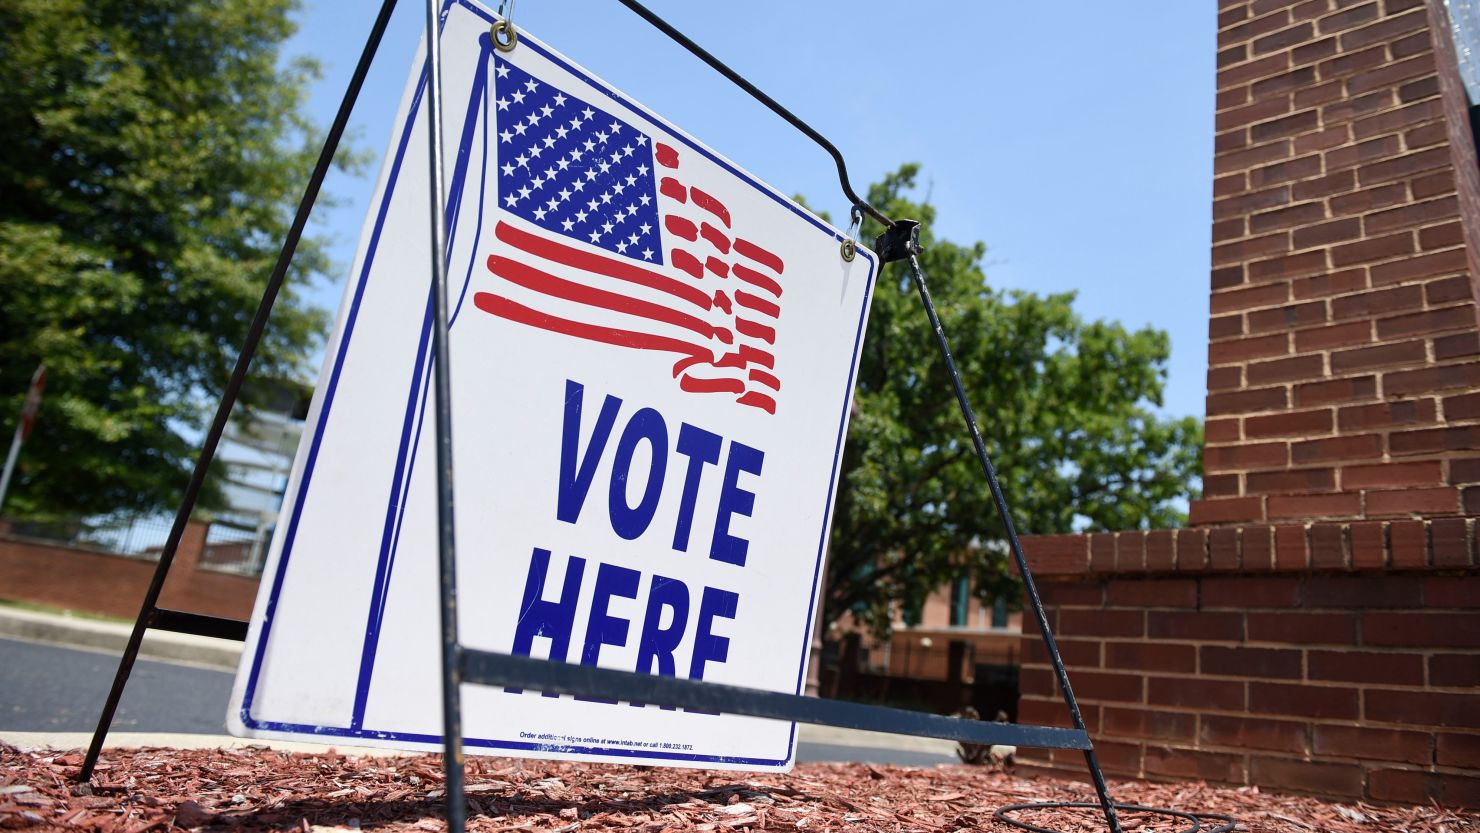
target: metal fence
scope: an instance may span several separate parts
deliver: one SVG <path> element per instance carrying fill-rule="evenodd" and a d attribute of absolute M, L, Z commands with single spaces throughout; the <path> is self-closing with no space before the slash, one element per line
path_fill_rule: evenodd
<path fill-rule="evenodd" d="M 13 538 L 140 559 L 158 560 L 174 522 L 170 515 L 89 516 L 53 516 L 42 518 L 0 518 L 0 531 Z M 229 519 L 216 519 L 209 527 L 200 563 L 202 569 L 254 577 L 260 575 L 272 532 L 271 526 L 255 526 Z"/>
<path fill-rule="evenodd" d="M 168 537 L 174 519 L 168 515 L 127 515 L 123 516 L 54 516 L 43 518 L 5 519 L 9 535 L 19 538 L 132 557 L 157 559 Z"/>
<path fill-rule="evenodd" d="M 266 552 L 272 533 L 272 527 L 254 527 L 226 520 L 218 520 L 210 525 L 200 563 L 201 568 L 251 577 L 260 576 Z"/>

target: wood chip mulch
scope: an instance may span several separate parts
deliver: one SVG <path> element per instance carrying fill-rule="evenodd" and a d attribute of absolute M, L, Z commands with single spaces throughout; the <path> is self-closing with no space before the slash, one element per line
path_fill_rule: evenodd
<path fill-rule="evenodd" d="M 562 833 L 621 830 L 642 833 L 773 830 L 812 833 L 921 833 L 1013 830 L 992 816 L 996 807 L 1033 801 L 1092 801 L 1088 785 L 1022 777 L 980 766 L 921 768 L 859 764 L 802 764 L 789 774 L 757 774 L 475 757 L 468 760 L 469 830 Z M 371 829 L 386 831 L 444 831 L 441 756 L 367 757 L 275 751 L 260 747 L 190 751 L 165 749 L 109 750 L 88 787 L 73 782 L 82 758 L 80 752 L 23 752 L 0 743 L 0 829 L 104 831 L 114 833 L 191 830 L 292 831 Z M 1111 785 L 1118 802 L 1233 815 L 1240 831 L 1480 833 L 1480 813 L 1427 807 L 1380 807 L 1186 783 L 1119 782 Z M 1104 820 L 1088 809 L 1021 813 L 1022 820 L 1068 833 L 1104 830 Z M 1122 817 L 1126 831 L 1164 833 L 1189 828 L 1185 820 L 1127 812 Z"/>

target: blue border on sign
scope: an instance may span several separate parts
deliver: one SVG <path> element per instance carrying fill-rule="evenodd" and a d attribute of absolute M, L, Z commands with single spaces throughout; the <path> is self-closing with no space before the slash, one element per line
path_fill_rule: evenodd
<path fill-rule="evenodd" d="M 373 730 L 361 726 L 363 683 L 357 690 L 355 716 L 350 727 L 321 726 L 256 720 L 250 712 L 286 571 L 324 433 L 389 208 L 426 87 L 427 73 L 424 65 L 406 117 L 338 348 L 275 571 L 241 705 L 240 717 L 246 728 L 330 737 L 442 744 L 441 735 Z M 624 759 L 649 759 L 760 766 L 780 766 L 790 760 L 796 734 L 794 723 L 784 757 L 773 759 L 531 743 L 481 738 L 464 738 L 465 746 L 482 748 L 583 754 Z M 661 119 L 528 38 L 523 44 L 653 124 L 661 126 L 676 140 L 694 150 L 840 242 L 844 238 L 815 218 L 673 128 Z M 802 628 L 802 648 L 795 691 L 801 693 L 826 538 L 830 523 L 848 408 L 843 407 L 833 457 L 833 472 L 825 502 L 808 612 Z M 853 348 L 854 358 L 843 393 L 845 405 L 850 401 L 869 304 L 861 307 Z M 398 472 L 406 462 L 408 437 L 420 436 L 419 426 L 411 431 L 413 404 L 419 399 L 424 409 L 425 391 L 421 397 L 413 396 L 408 404 L 402 442 L 397 453 Z M 445 0 L 441 16 L 444 27 L 447 14 L 455 4 L 491 23 L 497 18 L 467 0 Z M 424 382 L 422 377 L 429 320 L 424 316 L 422 341 L 411 383 L 413 392 Z M 872 253 L 860 248 L 859 253 L 870 264 L 865 280 L 865 298 L 870 298 L 878 264 Z M 387 567 L 384 551 L 377 568 L 377 595 Z M 460 192 L 462 167 L 449 191 L 449 201 Z M 387 526 L 399 527 L 399 518 L 387 517 Z M 414 465 L 415 447 L 411 448 L 411 460 Z"/>

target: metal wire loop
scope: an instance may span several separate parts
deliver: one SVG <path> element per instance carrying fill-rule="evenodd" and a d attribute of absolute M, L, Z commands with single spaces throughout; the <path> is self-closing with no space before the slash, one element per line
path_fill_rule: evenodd
<path fill-rule="evenodd" d="M 501 52 L 511 52 L 517 46 L 518 34 L 511 20 L 505 19 L 494 22 L 490 30 L 490 39 L 497 50 Z"/>
<path fill-rule="evenodd" d="M 513 16 L 515 0 L 506 0 L 500 4 L 497 13 L 500 19 L 492 24 L 490 31 L 490 39 L 497 50 L 506 53 L 512 51 L 517 44 L 518 34 L 513 23 Z"/>
<path fill-rule="evenodd" d="M 851 221 L 846 236 L 841 245 L 841 257 L 846 262 L 852 262 L 856 256 L 857 240 L 860 231 L 863 213 L 861 208 L 856 205 L 851 209 Z"/>

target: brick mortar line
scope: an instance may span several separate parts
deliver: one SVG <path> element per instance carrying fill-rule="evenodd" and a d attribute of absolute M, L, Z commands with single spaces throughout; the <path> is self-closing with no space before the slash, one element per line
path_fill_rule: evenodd
<path fill-rule="evenodd" d="M 1474 777 L 1480 770 L 1436 763 L 1422 764 L 1404 761 L 1390 761 L 1373 757 L 1362 757 L 1346 753 L 1323 753 L 1311 751 L 1307 754 L 1286 749 L 1250 748 L 1246 747 L 1187 745 L 1177 743 L 1178 738 L 1157 738 L 1115 735 L 1096 738 L 1111 742 L 1144 747 L 1141 752 L 1150 752 L 1152 747 L 1178 752 L 1221 755 L 1243 760 L 1246 766 L 1256 757 L 1266 759 L 1322 765 L 1342 765 L 1362 768 L 1364 777 L 1377 772 L 1391 770 L 1466 777 Z M 1031 748 L 1031 752 L 1018 755 L 1029 760 L 1054 762 L 1051 757 L 1042 757 L 1043 753 L 1052 754 L 1055 750 Z M 1169 772 L 1148 774 L 1145 778 L 1149 780 L 1157 778 L 1173 781 L 1184 781 L 1187 776 Z M 1111 771 L 1122 771 L 1108 766 Z"/>
<path fill-rule="evenodd" d="M 1297 88 L 1261 97 L 1255 93 L 1253 88 L 1263 81 L 1300 71 L 1301 65 L 1263 79 L 1241 83 L 1235 86 L 1215 90 L 1214 115 L 1230 112 L 1265 102 L 1286 98 L 1292 108 L 1284 114 L 1220 131 L 1215 131 L 1215 138 L 1241 131 L 1246 131 L 1257 125 L 1307 112 L 1316 112 L 1319 117 L 1318 124 L 1326 128 L 1325 112 L 1333 107 L 1382 92 L 1397 93 L 1400 88 L 1431 78 L 1439 78 L 1437 69 L 1423 70 L 1412 75 L 1393 79 L 1389 84 L 1354 94 L 1344 93 L 1342 97 L 1307 105 L 1297 105 L 1293 99 L 1298 91 L 1309 91 L 1311 87 Z M 1395 95 L 1393 104 L 1383 107 L 1333 119 L 1330 125 L 1347 124 L 1441 97 L 1442 93 L 1437 92 L 1405 101 Z M 1239 103 L 1219 107 L 1217 96 L 1240 91 L 1248 92 L 1247 99 Z M 1413 60 L 1431 53 L 1418 53 L 1396 61 L 1391 61 L 1379 66 L 1378 70 Z M 1321 84 L 1342 82 L 1344 87 L 1351 78 L 1328 78 Z M 1320 132 L 1319 128 L 1299 134 L 1291 134 L 1282 138 L 1288 138 Z M 1352 77 L 1366 73 L 1357 71 Z"/>
<path fill-rule="evenodd" d="M 1390 153 L 1328 168 L 1323 164 L 1331 151 L 1352 148 L 1391 137 L 1397 138 L 1404 144 L 1405 134 L 1420 128 L 1437 124 L 1448 126 L 1448 118 L 1442 112 L 1438 115 L 1360 138 L 1354 135 L 1343 143 L 1296 154 L 1293 145 L 1295 139 L 1323 132 L 1325 127 L 1297 134 L 1275 137 L 1268 140 L 1222 150 L 1214 150 L 1215 178 L 1256 170 L 1310 156 L 1321 156 L 1324 170 L 1318 176 L 1369 166 L 1376 163 L 1426 151 L 1451 146 L 1447 135 L 1435 143 L 1414 148 L 1405 147 Z M 1229 157 L 1255 150 L 1267 150 L 1284 143 L 1291 143 L 1291 151 L 1287 156 L 1232 168 L 1219 169 L 1218 165 Z M 1401 103 L 1388 109 L 1372 111 L 1344 124 L 1355 126 L 1357 121 L 1364 121 L 1431 101 L 1443 101 L 1437 96 Z M 1215 140 L 1239 132 L 1245 132 L 1257 125 L 1287 117 L 1297 113 L 1287 113 L 1266 120 L 1215 133 Z"/>
<path fill-rule="evenodd" d="M 1412 647 L 1359 645 L 1354 643 L 1294 643 L 1263 640 L 1247 640 L 1234 646 L 1267 650 L 1279 650 L 1349 654 L 1356 653 L 1373 653 L 1409 656 L 1417 654 L 1428 660 L 1438 657 L 1461 656 L 1480 658 L 1480 648 L 1468 647 L 1446 648 L 1442 646 L 1423 646 L 1421 651 Z M 1055 634 L 1058 643 L 1087 643 L 1108 644 L 1112 642 L 1140 645 L 1185 644 L 1164 638 L 1136 637 L 1082 637 L 1072 634 Z M 1048 660 L 1020 661 L 1021 667 L 1052 668 Z M 1073 666 L 1093 671 L 1099 670 L 1108 671 L 1117 670 L 1116 667 L 1104 665 L 1102 660 L 1100 666 Z M 1475 686 L 1440 686 L 1436 684 L 1424 683 L 1428 686 L 1475 691 Z M 1213 640 L 1200 640 L 1211 647 L 1228 647 L 1227 643 Z M 1038 640 L 1025 637 L 1023 641 L 1037 644 Z M 1302 612 L 1283 609 L 1276 613 Z M 1183 674 L 1194 674 L 1199 672 L 1171 672 Z M 1146 671 L 1137 673 L 1154 673 Z"/>
<path fill-rule="evenodd" d="M 1424 683 L 1373 682 L 1303 677 L 1267 677 L 1220 673 L 1212 671 L 1165 671 L 1150 669 L 1130 669 L 1100 666 L 1092 667 L 1071 665 L 1069 669 L 1073 674 L 1084 673 L 1109 674 L 1121 676 L 1137 676 L 1147 679 L 1207 680 L 1217 682 L 1262 683 L 1282 685 L 1296 685 L 1306 688 L 1325 688 L 1360 691 L 1373 689 L 1407 693 L 1474 694 L 1475 686 L 1461 685 L 1439 685 Z M 1036 663 L 1022 663 L 1022 669 L 1051 673 L 1052 665 Z M 1101 699 L 1086 695 L 1076 697 L 1089 702 L 1105 702 Z M 1369 653 L 1364 650 L 1344 650 L 1331 653 Z M 1309 657 L 1305 650 L 1298 649 L 1283 649 L 1292 651 L 1301 650 L 1303 663 Z M 1168 640 L 1150 644 L 1182 645 Z M 1111 701 L 1113 702 L 1148 702 L 1142 701 Z M 1216 645 L 1212 647 L 1229 647 L 1224 645 Z"/>
<path fill-rule="evenodd" d="M 1056 582 L 1081 582 L 1094 577 L 1121 577 L 1142 579 L 1237 577 L 1240 571 L 1256 570 L 1254 577 L 1356 577 L 1382 575 L 1406 575 L 1426 580 L 1475 576 L 1476 550 L 1474 516 L 1463 514 L 1426 519 L 1399 518 L 1365 519 L 1360 517 L 1300 522 L 1253 520 L 1181 530 L 1160 530 L 1176 534 L 1174 541 L 1197 537 L 1201 557 L 1193 564 L 1146 568 L 1142 557 L 1135 558 L 1135 566 L 1108 569 L 1092 566 L 1092 560 L 1071 571 L 1056 570 L 1052 564 L 1037 564 L 1040 579 L 1050 586 Z M 1244 531 L 1256 531 L 1272 538 L 1268 543 L 1275 560 L 1261 566 L 1237 568 L 1232 565 L 1213 565 L 1211 558 L 1219 531 L 1232 536 L 1231 545 L 1240 562 L 1248 549 L 1243 540 Z M 1466 564 L 1435 564 L 1432 531 L 1437 524 L 1450 524 L 1456 520 L 1465 523 Z M 1381 564 L 1358 564 L 1353 561 L 1355 550 L 1350 537 L 1358 524 L 1365 530 L 1376 524 L 1380 536 Z M 1341 564 L 1313 563 L 1312 535 L 1316 530 L 1333 527 L 1341 531 Z M 1140 539 L 1141 556 L 1148 533 L 1131 531 L 1122 533 L 1086 533 L 1044 537 L 1081 539 L 1085 557 L 1090 557 L 1094 535 L 1115 535 L 1110 544 L 1118 548 L 1118 539 L 1122 535 Z M 1288 545 L 1280 539 L 1282 530 L 1300 534 L 1300 563 L 1281 564 L 1278 554 Z M 1417 532 L 1423 540 L 1395 545 L 1393 536 L 1400 531 Z M 1411 462 L 1434 462 L 1422 455 L 1413 455 Z M 1421 555 L 1422 563 L 1410 560 L 1407 555 Z M 1182 561 L 1180 544 L 1176 549 L 1176 562 Z M 1400 553 L 1406 557 L 1400 562 L 1393 559 Z"/>
<path fill-rule="evenodd" d="M 1354 324 L 1388 321 L 1420 314 L 1474 306 L 1475 300 L 1456 299 L 1434 303 L 1426 300 L 1423 306 L 1395 313 L 1382 318 L 1367 319 L 1355 316 L 1348 320 L 1332 319 L 1291 330 L 1250 331 L 1224 336 L 1209 336 L 1210 345 L 1271 338 L 1280 335 L 1294 336 L 1301 333 Z M 1383 291 L 1369 289 L 1345 294 L 1293 302 L 1267 309 L 1275 311 L 1315 304 L 1325 305 L 1328 317 L 1332 301 L 1348 299 Z M 1277 358 L 1288 354 L 1270 354 L 1272 355 L 1221 363 L 1210 361 L 1209 368 L 1236 366 L 1269 358 Z M 1389 342 L 1373 341 L 1321 347 L 1317 351 L 1336 351 L 1362 346 L 1376 346 Z M 1249 313 L 1268 310 L 1240 310 L 1213 317 L 1219 319 L 1238 317 L 1246 324 Z M 1425 333 L 1416 333 L 1393 337 L 1410 341 L 1414 335 L 1432 336 L 1445 334 L 1448 330 L 1441 329 Z M 1436 281 L 1448 280 L 1462 275 L 1455 275 L 1429 279 L 1418 285 L 1425 287 Z M 1476 328 L 1457 325 L 1454 329 L 1471 330 Z"/>
<path fill-rule="evenodd" d="M 1355 242 L 1361 242 L 1406 231 L 1418 232 L 1464 221 L 1457 206 L 1453 215 L 1420 220 L 1411 225 L 1370 232 L 1364 229 L 1359 236 L 1326 243 L 1298 246 L 1293 239 L 1295 232 L 1312 226 L 1304 226 L 1256 232 L 1248 231 L 1237 237 L 1227 237 L 1213 242 L 1213 249 L 1276 236 L 1285 236 L 1289 238 L 1290 249 L 1281 254 L 1232 259 L 1224 262 L 1210 261 L 1213 268 L 1229 267 L 1285 257 L 1294 254 L 1324 249 Z M 1314 204 L 1324 205 L 1330 215 L 1315 225 L 1348 220 L 1364 221 L 1377 215 L 1454 199 L 1458 194 L 1451 192 L 1356 214 L 1333 214 L 1329 206 L 1329 198 L 1349 195 L 1363 189 L 1354 188 L 1261 211 L 1215 220 L 1213 225 L 1234 220 L 1248 220 L 1262 214 Z M 1444 253 L 1458 249 L 1465 250 L 1464 244 L 1447 244 L 1433 248 L 1420 248 L 1406 257 Z M 1359 264 L 1336 268 L 1345 269 L 1365 267 L 1376 261 L 1365 261 Z M 1315 177 L 1286 183 L 1291 185 L 1322 178 Z M 1223 292 L 1244 284 L 1231 287 L 1213 288 L 1213 292 Z"/>
<path fill-rule="evenodd" d="M 1220 26 L 1217 31 L 1218 37 L 1218 51 L 1235 46 L 1251 46 L 1255 40 L 1284 31 L 1299 25 L 1289 23 L 1289 10 L 1283 8 L 1270 11 L 1262 15 L 1248 17 L 1228 26 Z M 1277 29 L 1273 29 L 1225 43 L 1223 37 L 1236 29 L 1270 21 L 1279 16 L 1283 16 L 1287 24 Z"/>
<path fill-rule="evenodd" d="M 1396 729 L 1418 732 L 1430 732 L 1480 738 L 1480 728 L 1447 726 L 1439 724 L 1407 723 L 1387 721 L 1377 721 L 1366 718 L 1345 718 L 1315 717 L 1284 712 L 1274 713 L 1245 710 L 1222 713 L 1212 716 L 1221 717 L 1232 715 L 1254 719 L 1303 724 L 1311 726 L 1330 726 L 1346 728 L 1379 728 L 1385 731 Z M 1207 714 L 1207 708 L 1181 705 L 1165 705 L 1126 701 L 1095 701 L 1095 705 L 1156 713 L 1165 712 L 1191 716 L 1203 716 Z M 1021 698 L 1037 703 L 1063 705 L 1062 697 L 1058 695 L 1025 694 Z"/>
<path fill-rule="evenodd" d="M 1352 69 L 1322 77 L 1319 66 L 1344 57 L 1349 57 L 1373 48 L 1375 44 L 1352 51 L 1339 51 L 1302 61 L 1297 60 L 1294 53 L 1299 48 L 1326 39 L 1318 38 L 1314 41 L 1233 62 L 1215 69 L 1215 94 L 1229 92 L 1248 86 L 1252 95 L 1252 87 L 1256 84 L 1309 67 L 1315 70 L 1317 84 L 1337 82 L 1345 83 L 1352 78 L 1400 60 L 1406 60 L 1435 53 L 1431 46 L 1398 59 L 1393 58 L 1391 52 L 1391 41 L 1382 45 L 1385 50 L 1385 57 L 1374 67 L 1363 69 Z M 1288 56 L 1288 63 L 1282 68 L 1225 84 L 1224 75 L 1231 75 L 1255 63 L 1282 55 Z M 1226 46 L 1221 45 L 1217 51 L 1222 52 L 1230 46 L 1241 45 L 1237 43 Z M 1401 40 L 1416 33 L 1411 32 L 1400 36 L 1395 40 Z M 1361 94 L 1366 95 L 1377 90 L 1373 90 Z"/>
<path fill-rule="evenodd" d="M 1265 712 L 1253 711 L 1246 705 L 1238 710 L 1209 705 L 1194 707 L 1184 705 L 1153 703 L 1146 701 L 1123 701 L 1096 699 L 1076 696 L 1083 705 L 1104 708 L 1120 708 L 1211 717 L 1233 717 L 1307 724 L 1312 727 L 1327 726 L 1342 728 L 1367 728 L 1385 731 L 1407 731 L 1423 733 L 1478 736 L 1474 727 L 1456 727 L 1435 723 L 1392 722 L 1361 716 L 1355 718 L 1303 715 L 1290 712 Z M 1062 705 L 1062 697 L 1037 694 L 1023 694 L 1022 699 L 1037 703 Z M 1098 726 L 1102 721 L 1096 720 L 1096 729 L 1090 731 L 1091 736 L 1096 736 L 1105 731 Z M 1365 716 L 1365 704 L 1358 711 Z"/>
<path fill-rule="evenodd" d="M 1422 279 L 1418 278 L 1403 282 L 1397 282 L 1337 296 L 1322 296 L 1327 300 L 1334 298 L 1346 298 L 1406 286 L 1425 286 L 1433 281 L 1444 280 L 1469 274 L 1468 269 L 1452 272 L 1446 272 Z M 1283 300 L 1265 303 L 1258 302 L 1254 305 L 1221 311 L 1211 311 L 1211 317 L 1219 317 L 1278 309 L 1306 301 L 1293 301 L 1288 297 Z M 1285 282 L 1288 288 L 1289 280 L 1271 281 L 1236 286 L 1231 288 L 1236 291 L 1278 285 Z M 1215 293 L 1214 298 L 1222 297 L 1227 298 L 1232 292 L 1223 291 L 1221 295 Z M 1353 316 L 1351 321 L 1372 320 L 1377 319 L 1365 319 L 1361 316 Z M 1330 378 L 1324 377 L 1319 381 L 1326 381 Z M 1336 321 L 1331 323 L 1348 323 L 1341 321 Z"/>
<path fill-rule="evenodd" d="M 1213 248 L 1227 247 L 1277 236 L 1289 236 L 1289 248 L 1283 252 L 1230 258 L 1224 261 L 1211 260 L 1210 264 L 1213 269 L 1228 268 L 1256 263 L 1324 249 L 1329 251 L 1332 246 L 1365 241 L 1405 231 L 1417 233 L 1463 221 L 1461 216 L 1457 211 L 1454 215 L 1424 220 L 1410 226 L 1377 232 L 1362 231 L 1359 236 L 1326 243 L 1299 245 L 1294 241 L 1292 232 L 1308 226 L 1271 231 L 1245 232 L 1237 237 L 1226 237 L 1213 242 Z M 1407 258 L 1447 253 L 1457 249 L 1464 250 L 1464 245 L 1447 244 L 1424 249 L 1421 242 L 1417 251 L 1407 254 Z M 1354 215 L 1344 214 L 1329 216 L 1316 225 L 1352 220 L 1360 222 L 1370 217 L 1394 209 L 1380 209 L 1371 213 Z M 1275 283 L 1289 278 L 1281 278 L 1269 281 L 1255 282 L 1246 279 L 1244 283 L 1212 288 L 1213 293 L 1224 292 L 1241 287 Z M 1399 209 L 1455 198 L 1456 194 L 1450 193 L 1423 202 L 1400 205 Z M 1365 261 L 1341 267 L 1327 267 L 1339 271 L 1365 268 L 1376 261 Z M 1256 214 L 1246 214 L 1215 221 L 1216 223 L 1251 219 Z M 1289 204 L 1277 210 L 1319 203 L 1324 199 Z M 1340 192 L 1333 196 L 1345 196 Z M 1395 283 L 1382 286 L 1402 285 Z"/>
<path fill-rule="evenodd" d="M 1393 44 L 1411 37 L 1427 28 L 1423 27 L 1395 34 L 1387 39 L 1348 49 L 1341 47 L 1341 37 L 1392 21 L 1415 10 L 1409 9 L 1394 15 L 1384 14 L 1362 26 L 1328 34 L 1318 34 L 1313 30 L 1313 37 L 1302 42 L 1257 55 L 1249 47 L 1258 39 L 1294 29 L 1307 21 L 1247 38 L 1225 40 L 1226 28 L 1219 28 L 1216 54 L 1241 46 L 1246 48 L 1245 59 L 1217 67 L 1216 91 L 1221 92 L 1280 75 L 1313 65 L 1317 68 L 1317 79 L 1320 84 L 1340 80 L 1371 71 L 1375 68 L 1353 69 L 1327 76 L 1319 74 L 1319 66 L 1344 57 L 1350 57 L 1379 47 L 1384 51 L 1379 66 L 1435 52 L 1432 45 L 1398 59 L 1393 53 Z M 1228 87 L 1222 86 L 1222 76 L 1262 60 L 1267 60 L 1282 55 L 1287 57 L 1286 66 L 1280 70 L 1246 79 Z M 1336 40 L 1335 47 L 1331 53 L 1316 56 L 1303 61 L 1296 59 L 1296 50 L 1328 40 Z M 1282 10 L 1277 10 L 1267 15 L 1243 21 L 1232 28 L 1280 14 Z"/>
<path fill-rule="evenodd" d="M 1450 335 L 1475 331 L 1475 324 L 1455 324 L 1423 332 L 1407 333 L 1365 342 L 1359 342 L 1302 350 L 1293 346 L 1293 336 L 1297 333 L 1350 323 L 1360 323 L 1361 319 L 1350 322 L 1330 321 L 1297 330 L 1248 333 L 1209 341 L 1211 345 L 1227 345 L 1284 335 L 1289 343 L 1284 353 L 1271 353 L 1238 360 L 1218 361 L 1209 358 L 1209 368 L 1246 368 L 1250 365 L 1283 359 L 1340 353 L 1355 349 L 1388 346 L 1422 338 L 1429 341 Z M 1373 323 L 1389 321 L 1434 312 L 1475 307 L 1475 301 L 1461 301 L 1441 305 L 1426 306 L 1381 318 L 1370 319 Z M 1433 366 L 1473 363 L 1476 354 L 1433 360 Z M 1335 406 L 1308 405 L 1300 410 Z"/>

